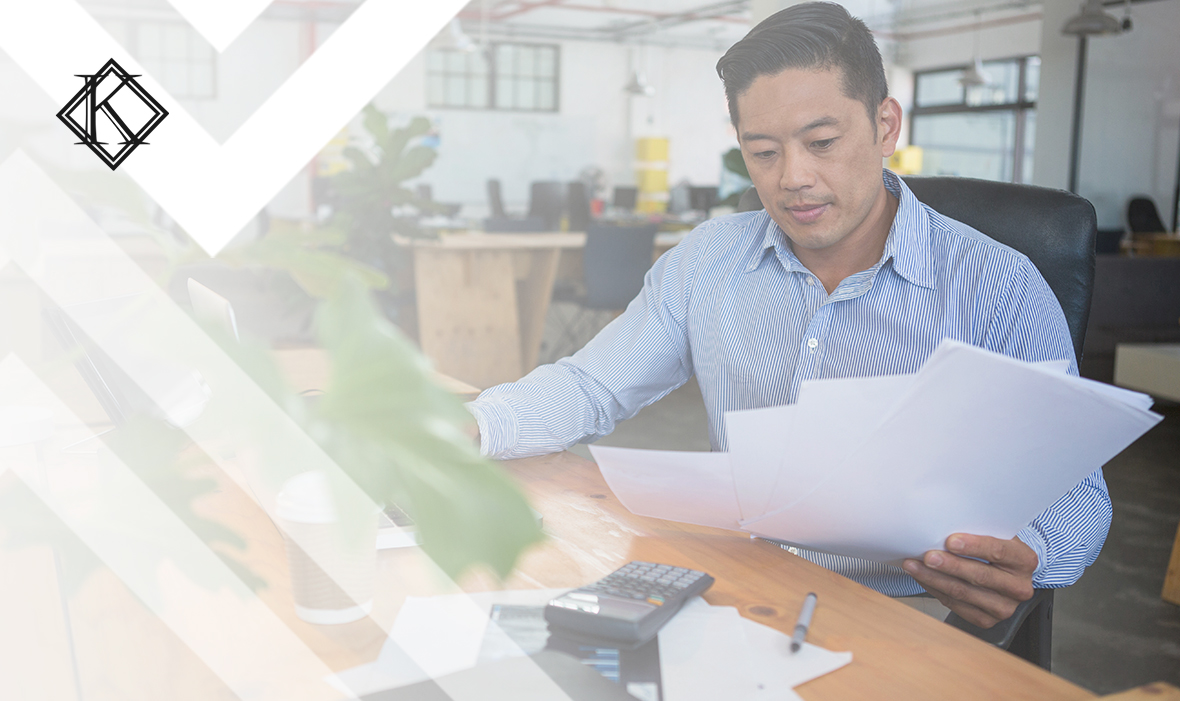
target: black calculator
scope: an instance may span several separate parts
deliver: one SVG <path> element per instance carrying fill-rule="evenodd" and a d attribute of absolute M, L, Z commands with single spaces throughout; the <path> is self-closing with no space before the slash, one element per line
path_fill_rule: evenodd
<path fill-rule="evenodd" d="M 691 598 L 704 592 L 714 583 L 714 578 L 704 572 L 649 562 L 633 561 L 593 584 L 571 591 L 550 601 L 545 609 L 545 617 L 551 630 L 588 638 L 605 640 L 633 646 L 646 642 Z"/>

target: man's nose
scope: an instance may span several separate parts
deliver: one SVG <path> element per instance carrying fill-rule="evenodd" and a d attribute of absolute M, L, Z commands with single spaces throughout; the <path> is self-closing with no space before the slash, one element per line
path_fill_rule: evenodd
<path fill-rule="evenodd" d="M 815 175 L 810 158 L 805 154 L 787 150 L 781 160 L 782 168 L 780 175 L 780 188 L 787 190 L 798 190 L 815 185 Z"/>

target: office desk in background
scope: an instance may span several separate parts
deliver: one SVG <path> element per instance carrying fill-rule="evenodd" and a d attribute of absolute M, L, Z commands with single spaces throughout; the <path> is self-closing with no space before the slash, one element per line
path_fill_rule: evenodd
<path fill-rule="evenodd" d="M 439 372 L 482 388 L 518 379 L 536 367 L 546 316 L 563 252 L 578 252 L 585 246 L 585 233 L 473 233 L 447 235 L 431 240 L 395 237 L 395 242 L 412 250 L 418 323 L 418 339 L 424 353 Z M 657 251 L 669 249 L 683 238 L 682 232 L 657 237 Z"/>

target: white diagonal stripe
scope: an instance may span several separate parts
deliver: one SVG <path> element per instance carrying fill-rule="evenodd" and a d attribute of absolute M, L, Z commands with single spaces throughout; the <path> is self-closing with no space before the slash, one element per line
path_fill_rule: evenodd
<path fill-rule="evenodd" d="M 221 146 L 162 87 L 145 74 L 139 81 L 171 114 L 142 146 L 121 167 L 211 255 L 215 255 L 371 99 L 384 87 L 463 6 L 466 0 L 368 0 Z M 58 103 L 63 105 L 83 86 L 76 74 L 96 71 L 112 56 L 131 73 L 142 73 L 140 65 L 74 0 L 0 0 L 0 46 Z M 62 125 L 62 139 L 74 138 Z"/>
<path fill-rule="evenodd" d="M 169 0 L 170 4 L 203 36 L 211 43 L 218 52 L 223 52 L 266 8 L 272 0 Z"/>
<path fill-rule="evenodd" d="M 16 263 L 49 299 L 63 308 L 88 301 L 139 294 L 144 303 L 126 317 L 101 322 L 76 316 L 72 319 L 145 393 L 151 394 L 144 370 L 110 342 L 116 334 L 124 348 L 131 345 L 151 358 L 198 370 L 213 392 L 201 416 L 183 429 L 187 435 L 273 519 L 276 512 L 275 497 L 279 487 L 289 476 L 316 469 L 328 475 L 342 512 L 374 514 L 378 508 L 341 468 L 138 267 L 22 150 L 18 150 L 0 165 L 0 261 Z M 191 634 L 181 636 L 190 646 L 218 644 L 218 639 L 195 634 L 228 625 L 245 644 L 268 645 L 267 628 L 249 628 L 254 619 L 238 618 L 236 624 L 205 625 L 233 619 L 238 609 L 220 610 L 214 604 L 229 597 L 202 592 L 173 569 L 167 582 L 201 599 L 198 603 L 216 608 L 208 615 L 175 619 L 176 625 L 192 626 Z M 334 563 L 315 557 L 322 551 L 304 541 L 298 533 L 287 533 L 343 590 L 353 596 L 348 577 L 339 573 Z M 150 502 L 141 500 L 120 509 L 136 524 L 152 523 L 157 514 Z M 458 588 L 423 555 L 419 563 L 441 593 L 454 593 Z M 245 675 L 251 658 L 223 659 L 217 649 L 200 653 L 227 665 L 225 676 Z M 477 701 L 483 697 L 443 679 L 437 682 L 454 701 Z M 560 689 L 548 682 L 539 668 L 529 666 L 526 671 L 551 692 L 545 699 L 569 701 Z M 298 649 L 284 648 L 264 661 L 278 665 L 287 660 L 304 661 Z M 141 486 L 121 481 L 118 487 L 129 495 L 139 494 Z M 5 402 L 21 401 L 19 394 L 0 386 Z M 307 673 L 325 676 L 323 667 L 308 661 Z M 417 650 L 405 649 L 408 666 L 417 662 Z M 316 696 L 246 696 L 240 698 L 320 698 Z M 373 620 L 389 632 L 389 620 Z M 102 552 L 83 537 L 101 558 Z M 173 610 L 170 614 L 180 617 L 185 611 Z M 160 614 L 171 627 L 175 622 Z M 80 527 L 62 517 L 75 530 Z"/>

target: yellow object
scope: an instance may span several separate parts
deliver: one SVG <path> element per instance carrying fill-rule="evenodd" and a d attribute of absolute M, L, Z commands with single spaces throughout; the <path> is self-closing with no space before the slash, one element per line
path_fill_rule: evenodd
<path fill-rule="evenodd" d="M 641 162 L 664 161 L 668 161 L 669 147 L 669 139 L 665 138 L 648 137 L 636 139 L 636 159 Z"/>
<path fill-rule="evenodd" d="M 665 169 L 660 170 L 652 169 L 642 169 L 636 171 L 636 184 L 640 193 L 647 193 L 668 192 L 668 171 Z"/>
<path fill-rule="evenodd" d="M 894 154 L 889 157 L 888 162 L 889 169 L 901 175 L 910 174 L 917 174 L 921 172 L 923 165 L 923 148 L 911 145 L 895 150 Z"/>

